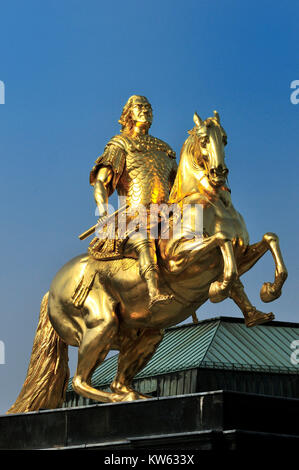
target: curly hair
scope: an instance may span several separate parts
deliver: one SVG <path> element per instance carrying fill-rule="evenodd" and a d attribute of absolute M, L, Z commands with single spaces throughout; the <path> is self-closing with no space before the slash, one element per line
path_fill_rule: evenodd
<path fill-rule="evenodd" d="M 138 99 L 138 98 L 146 100 L 149 104 L 150 104 L 148 100 L 145 96 L 139 95 L 132 95 L 128 100 L 124 107 L 120 118 L 118 122 L 122 125 L 121 133 L 122 132 L 126 132 L 130 133 L 134 126 L 134 122 L 132 119 L 131 115 L 131 111 L 134 100 Z"/>

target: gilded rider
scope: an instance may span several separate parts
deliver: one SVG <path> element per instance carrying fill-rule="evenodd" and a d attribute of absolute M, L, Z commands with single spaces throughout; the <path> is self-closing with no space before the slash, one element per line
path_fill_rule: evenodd
<path fill-rule="evenodd" d="M 149 135 L 149 129 L 152 123 L 153 114 L 151 105 L 145 96 L 133 95 L 129 99 L 123 109 L 119 122 L 122 126 L 121 133 L 113 137 L 106 146 L 103 153 L 96 161 L 90 175 L 90 182 L 94 187 L 94 196 L 99 212 L 100 218 L 107 215 L 108 198 L 116 188 L 118 195 L 126 198 L 126 203 L 131 210 L 143 206 L 149 212 L 151 204 L 160 204 L 167 203 L 177 170 L 177 165 L 174 152 L 169 145 L 161 140 Z M 123 252 L 127 254 L 133 253 L 138 258 L 140 275 L 147 283 L 150 301 L 148 306 L 149 310 L 158 308 L 162 304 L 169 303 L 173 297 L 172 295 L 161 295 L 158 286 L 158 268 L 155 239 L 151 237 L 148 225 L 145 231 L 129 231 L 123 239 L 117 238 L 117 231 L 114 239 L 103 241 L 96 237 L 92 241 L 89 247 L 89 254 L 98 259 L 109 259 L 121 256 Z"/>

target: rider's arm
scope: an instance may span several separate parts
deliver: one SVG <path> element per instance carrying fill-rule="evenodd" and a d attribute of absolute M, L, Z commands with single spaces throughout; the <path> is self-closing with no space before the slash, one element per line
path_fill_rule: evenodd
<path fill-rule="evenodd" d="M 109 141 L 109 142 L 106 146 L 102 155 L 99 156 L 95 163 L 95 164 L 90 173 L 90 184 L 94 186 L 94 196 L 99 212 L 99 217 L 106 215 L 108 206 L 108 198 L 114 191 L 123 172 L 125 164 L 125 151 L 123 139 L 121 136 L 116 136 Z"/>
<path fill-rule="evenodd" d="M 95 182 L 94 187 L 94 196 L 98 209 L 100 217 L 107 215 L 108 197 L 108 186 L 111 181 L 113 176 L 113 170 L 109 167 L 101 167 L 98 171 Z"/>

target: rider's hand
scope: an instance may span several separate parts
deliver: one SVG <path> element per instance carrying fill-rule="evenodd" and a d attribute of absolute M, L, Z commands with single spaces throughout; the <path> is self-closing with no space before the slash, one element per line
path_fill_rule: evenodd
<path fill-rule="evenodd" d="M 101 220 L 101 218 L 107 216 L 107 210 L 104 204 L 99 204 L 97 207 L 97 215 L 99 216 L 99 220 Z"/>

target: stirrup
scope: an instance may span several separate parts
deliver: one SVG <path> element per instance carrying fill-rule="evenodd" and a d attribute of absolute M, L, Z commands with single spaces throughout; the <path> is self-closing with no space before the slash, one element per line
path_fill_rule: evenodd
<path fill-rule="evenodd" d="M 174 299 L 174 295 L 166 295 L 158 294 L 152 298 L 151 299 L 148 306 L 148 310 L 150 310 L 152 311 L 161 306 L 170 304 L 173 299 Z"/>

